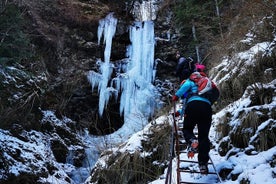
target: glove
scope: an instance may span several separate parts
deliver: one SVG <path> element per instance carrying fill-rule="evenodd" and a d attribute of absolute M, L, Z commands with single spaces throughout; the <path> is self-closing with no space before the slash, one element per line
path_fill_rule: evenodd
<path fill-rule="evenodd" d="M 181 114 L 177 111 L 174 113 L 175 117 L 177 117 Z"/>
<path fill-rule="evenodd" d="M 175 95 L 172 97 L 172 101 L 176 101 L 180 98 L 179 97 Z"/>
<path fill-rule="evenodd" d="M 172 112 L 171 115 L 175 117 L 176 117 L 180 116 L 180 112 L 178 111 L 174 112 L 176 113 Z"/>

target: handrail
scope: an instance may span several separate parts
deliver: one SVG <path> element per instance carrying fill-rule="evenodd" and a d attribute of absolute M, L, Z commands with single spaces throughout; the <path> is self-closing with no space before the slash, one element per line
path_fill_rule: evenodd
<path fill-rule="evenodd" d="M 177 183 L 178 184 L 180 183 L 180 179 L 179 164 L 180 166 L 179 162 L 180 158 L 179 156 L 180 154 L 179 145 L 179 138 L 178 131 L 178 127 L 176 123 L 175 113 L 174 113 L 174 128 L 175 142 L 175 147 L 177 158 Z M 176 112 L 176 104 L 174 101 L 174 112 L 175 112 Z"/>
<path fill-rule="evenodd" d="M 169 163 L 167 172 L 166 177 L 165 184 L 171 184 L 172 176 L 172 161 L 176 154 L 177 158 L 177 184 L 181 183 L 180 182 L 179 161 L 180 160 L 179 157 L 180 152 L 179 149 L 179 142 L 178 127 L 176 121 L 175 115 L 176 109 L 176 102 L 173 102 L 173 111 L 174 109 L 173 118 L 173 122 L 171 135 L 170 148 L 170 161 Z M 175 90 L 176 89 L 173 89 L 173 93 Z"/>
<path fill-rule="evenodd" d="M 165 184 L 171 184 L 172 174 L 172 162 L 174 155 L 174 128 L 172 127 L 171 135 L 170 146 L 170 159 L 166 175 Z"/>

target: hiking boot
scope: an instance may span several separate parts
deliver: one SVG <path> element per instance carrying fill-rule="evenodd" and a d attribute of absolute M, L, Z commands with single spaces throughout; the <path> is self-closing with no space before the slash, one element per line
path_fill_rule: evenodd
<path fill-rule="evenodd" d="M 208 173 L 208 165 L 206 164 L 200 164 L 199 167 L 200 173 L 204 175 L 207 175 Z"/>
<path fill-rule="evenodd" d="M 194 150 L 198 151 L 197 150 L 199 144 L 197 139 L 192 139 L 191 142 L 191 146 Z"/>
<path fill-rule="evenodd" d="M 188 148 L 188 153 L 187 154 L 188 158 L 193 158 L 195 154 L 195 151 L 191 149 L 193 148 L 189 147 Z"/>
<path fill-rule="evenodd" d="M 188 155 L 187 153 L 188 158 L 193 158 L 196 152 L 197 154 L 198 150 L 198 144 L 199 144 L 197 139 L 193 139 L 192 138 L 191 143 L 188 147 L 187 149 L 188 153 Z"/>

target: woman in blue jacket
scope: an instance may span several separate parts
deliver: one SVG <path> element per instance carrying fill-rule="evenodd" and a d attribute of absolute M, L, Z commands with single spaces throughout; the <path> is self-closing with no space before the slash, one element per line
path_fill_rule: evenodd
<path fill-rule="evenodd" d="M 212 115 L 211 102 L 207 99 L 198 95 L 197 94 L 198 87 L 191 79 L 187 79 L 180 87 L 174 95 L 172 101 L 176 101 L 180 98 L 185 94 L 187 102 L 184 114 L 184 122 L 183 131 L 184 137 L 188 145 L 188 157 L 193 157 L 193 154 L 198 151 L 198 160 L 200 171 L 203 175 L 208 173 L 208 165 L 210 146 L 209 135 L 210 125 L 211 127 Z M 196 137 L 193 131 L 196 125 L 198 129 L 198 137 Z"/>

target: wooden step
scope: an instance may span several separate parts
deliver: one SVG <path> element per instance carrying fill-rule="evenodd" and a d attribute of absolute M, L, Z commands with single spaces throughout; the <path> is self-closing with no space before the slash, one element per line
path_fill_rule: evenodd
<path fill-rule="evenodd" d="M 213 182 L 211 183 L 207 183 L 203 182 L 205 183 L 201 182 L 190 182 L 180 181 L 180 184 L 213 184 Z"/>
<path fill-rule="evenodd" d="M 186 162 L 193 163 L 197 163 L 198 165 L 198 161 L 190 160 L 178 160 L 181 162 Z M 207 163 L 208 165 L 212 165 L 212 163 L 210 162 Z"/>
<path fill-rule="evenodd" d="M 193 173 L 197 173 L 201 174 L 201 172 L 199 171 L 191 170 L 187 169 L 183 169 L 179 168 L 179 172 Z M 207 176 L 208 174 L 212 174 L 217 175 L 217 173 L 215 172 L 208 172 Z"/>

